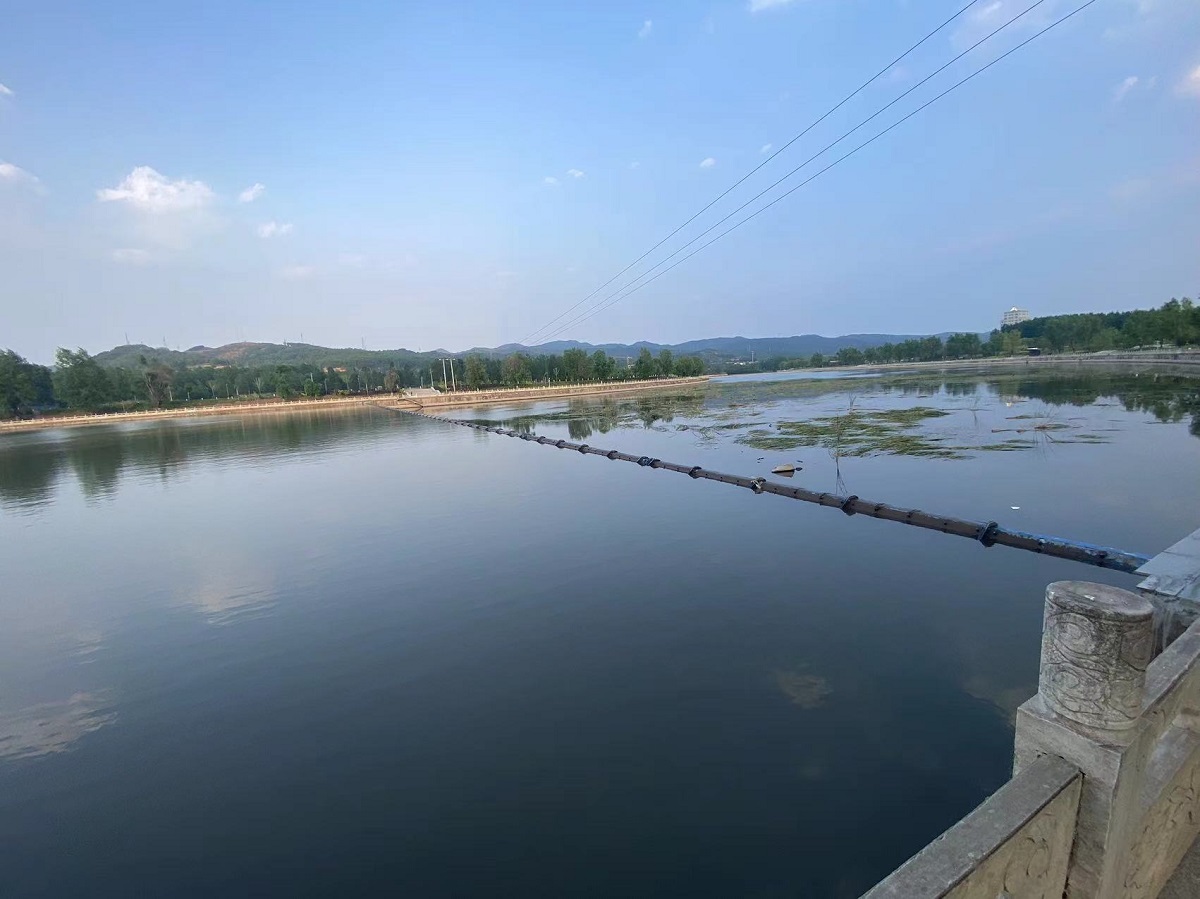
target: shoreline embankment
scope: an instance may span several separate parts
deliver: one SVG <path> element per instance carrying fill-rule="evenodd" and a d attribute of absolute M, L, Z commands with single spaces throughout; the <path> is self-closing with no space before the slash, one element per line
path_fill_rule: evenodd
<path fill-rule="evenodd" d="M 708 376 L 637 381 L 602 382 L 583 384 L 442 393 L 435 392 L 406 394 L 384 393 L 311 399 L 261 401 L 155 410 L 77 415 L 55 415 L 0 422 L 0 435 L 52 429 L 156 421 L 213 416 L 230 416 L 309 412 L 368 405 L 430 410 L 439 408 L 498 404 L 580 396 L 613 395 L 701 385 L 709 380 Z"/>
<path fill-rule="evenodd" d="M 833 371 L 858 373 L 924 371 L 983 371 L 1012 369 L 1022 371 L 1058 367 L 1076 367 L 1085 368 L 1108 367 L 1125 370 L 1141 368 L 1176 368 L 1180 373 L 1200 375 L 1200 350 L 1177 350 L 1171 351 L 1111 352 L 985 358 L 920 362 L 868 364 L 810 369 L 798 369 L 794 371 Z"/>

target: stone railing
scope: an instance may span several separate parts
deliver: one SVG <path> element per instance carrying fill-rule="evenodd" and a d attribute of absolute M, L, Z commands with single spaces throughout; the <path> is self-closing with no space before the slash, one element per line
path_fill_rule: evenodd
<path fill-rule="evenodd" d="M 1194 611 L 1200 606 L 1200 530 L 1144 565 L 1140 593 L 1078 581 L 1053 583 L 1047 588 L 1038 693 L 1017 712 L 1014 777 L 975 811 L 869 892 L 864 899 L 893 899 L 1155 899 L 1200 834 L 1200 624 Z"/>
<path fill-rule="evenodd" d="M 957 899 L 995 899 L 1003 896 L 1060 899 L 1065 885 L 1082 779 L 1079 769 L 1060 759 L 1045 758 L 1018 774 L 971 814 L 868 893 L 864 899 L 925 899 L 930 896 Z"/>

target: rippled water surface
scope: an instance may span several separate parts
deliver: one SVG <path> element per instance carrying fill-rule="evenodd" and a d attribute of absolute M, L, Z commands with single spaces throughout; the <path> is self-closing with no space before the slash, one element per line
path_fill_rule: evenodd
<path fill-rule="evenodd" d="M 1011 768 L 1012 710 L 1035 690 L 1042 596 L 1046 582 L 1075 577 L 1133 586 L 1133 578 L 708 483 L 373 409 L 40 432 L 0 438 L 0 857 L 4 896 L 250 895 L 575 896 L 854 897 L 997 788 Z M 753 476 L 785 462 L 802 466 L 791 483 L 1153 553 L 1200 526 L 1200 384 L 1166 375 L 1010 375 L 730 381 L 676 394 L 562 402 L 458 412 L 541 434 Z"/>

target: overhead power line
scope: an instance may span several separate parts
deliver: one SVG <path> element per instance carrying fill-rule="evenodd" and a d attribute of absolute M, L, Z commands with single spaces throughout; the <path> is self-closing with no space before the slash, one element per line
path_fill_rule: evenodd
<path fill-rule="evenodd" d="M 676 235 L 742 184 L 864 90 L 969 10 L 979 0 L 971 0 L 954 14 L 885 66 L 870 78 L 794 136 L 715 198 L 619 272 L 561 314 L 519 341 L 520 345 L 542 333 L 607 287 Z"/>
<path fill-rule="evenodd" d="M 544 339 L 548 340 L 607 309 L 651 283 L 808 184 L 963 85 L 1093 4 L 1096 0 L 1087 1 L 1019 43 L 1004 53 L 954 84 L 804 180 L 664 269 L 647 278 L 651 273 L 733 216 L 770 191 L 865 124 L 869 119 L 847 132 L 802 164 L 664 259 L 576 317 L 562 325 Z M 1046 0 L 1040 0 L 1016 18 L 1020 17 Z M 988 39 L 1013 22 L 1015 17 L 983 41 Z"/>

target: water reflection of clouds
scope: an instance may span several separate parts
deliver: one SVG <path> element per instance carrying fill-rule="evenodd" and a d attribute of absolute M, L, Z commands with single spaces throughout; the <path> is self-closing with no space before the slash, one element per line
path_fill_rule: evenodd
<path fill-rule="evenodd" d="M 1010 726 L 1015 724 L 1016 713 L 1019 706 L 1032 696 L 1036 691 L 1036 686 L 1006 686 L 980 673 L 976 673 L 968 677 L 962 685 L 965 693 L 992 706 L 995 710 Z"/>
<path fill-rule="evenodd" d="M 190 560 L 181 566 L 179 599 L 200 611 L 209 624 L 221 625 L 267 610 L 276 602 L 275 574 L 263 563 L 243 554 L 217 549 L 201 558 Z"/>
<path fill-rule="evenodd" d="M 823 705 L 826 697 L 833 692 L 825 678 L 817 675 L 807 674 L 793 670 L 775 670 L 774 675 L 776 684 L 780 690 L 793 704 L 805 709 L 814 709 Z"/>
<path fill-rule="evenodd" d="M 112 723 L 116 718 L 108 691 L 79 692 L 65 700 L 29 706 L 10 712 L 0 712 L 0 759 L 12 760 L 33 758 L 67 751 L 84 736 Z"/>
<path fill-rule="evenodd" d="M 104 647 L 105 643 L 104 634 L 99 630 L 91 628 L 84 628 L 74 635 L 74 643 L 73 654 L 83 663 L 93 662 Z"/>

